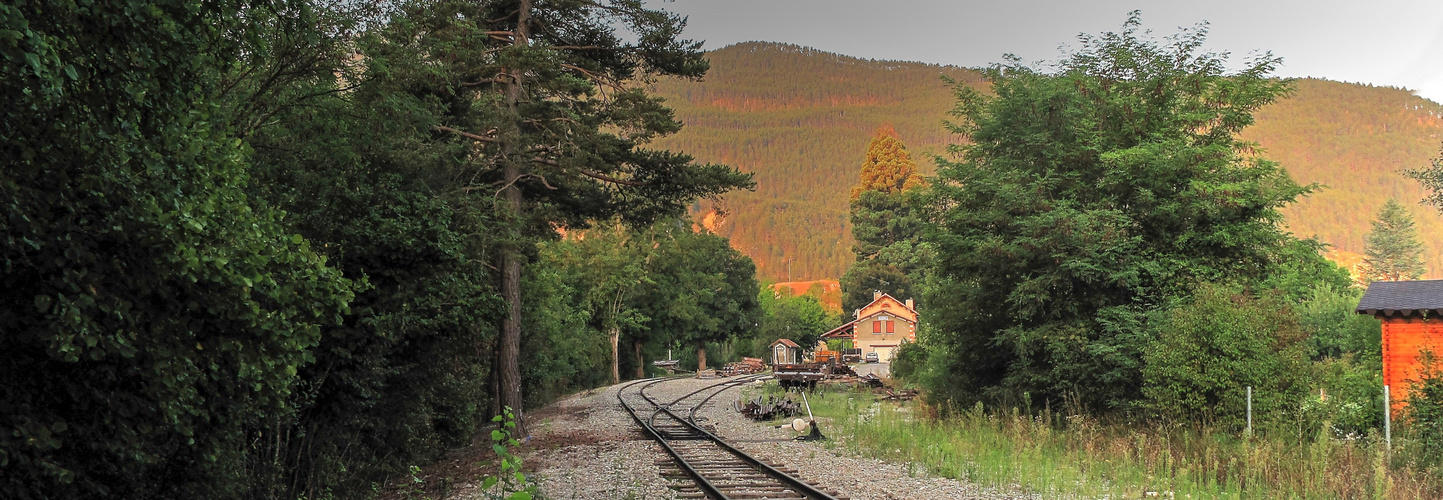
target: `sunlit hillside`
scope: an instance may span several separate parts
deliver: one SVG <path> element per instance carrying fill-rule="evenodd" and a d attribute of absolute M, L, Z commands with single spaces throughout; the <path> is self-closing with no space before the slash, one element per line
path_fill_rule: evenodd
<path fill-rule="evenodd" d="M 932 172 L 927 154 L 942 154 L 947 143 L 957 140 L 941 127 L 953 102 L 952 92 L 939 76 L 946 75 L 980 88 L 981 74 L 968 69 L 907 62 L 862 60 L 784 44 L 744 43 L 711 52 L 712 69 L 704 82 L 662 80 L 652 89 L 668 99 L 687 128 L 656 145 L 691 153 L 703 161 L 731 164 L 756 175 L 757 191 L 729 194 L 717 208 L 706 202 L 695 207 L 708 225 L 754 259 L 762 276 L 781 281 L 800 281 L 839 277 L 851 261 L 846 193 L 856 180 L 870 135 L 881 125 L 892 124 L 925 173 Z M 1359 253 L 1373 213 L 1390 195 L 1412 205 L 1423 195 L 1420 186 L 1399 174 L 1400 169 L 1422 165 L 1439 150 L 1440 106 L 1400 90 L 1318 80 L 1300 80 L 1293 96 L 1263 110 L 1244 137 L 1262 144 L 1268 156 L 1284 164 L 1301 183 L 1318 182 L 1330 187 L 1286 211 L 1292 228 L 1300 235 L 1315 235 L 1345 251 Z M 1443 267 L 1443 238 L 1426 236 L 1443 234 L 1443 218 L 1432 208 L 1413 205 L 1420 231 L 1425 236 L 1430 267 Z"/>
<path fill-rule="evenodd" d="M 692 153 L 701 160 L 728 164 L 756 174 L 757 191 L 729 194 L 719 208 L 726 214 L 710 225 L 755 260 L 763 276 L 781 281 L 799 281 L 839 277 L 852 260 L 851 241 L 847 217 L 847 193 L 857 178 L 869 138 L 880 125 L 890 122 L 910 147 L 924 171 L 930 173 L 926 152 L 941 153 L 952 138 L 940 125 L 954 102 L 941 74 L 980 86 L 980 75 L 972 70 L 915 63 L 861 60 L 790 45 L 749 42 L 711 52 L 712 68 L 704 82 L 660 81 L 654 89 L 668 100 L 686 126 L 681 133 L 658 142 L 660 146 Z M 697 208 L 704 213 L 714 208 L 706 202 Z"/>
<path fill-rule="evenodd" d="M 1293 96 L 1262 110 L 1257 116 L 1257 124 L 1243 132 L 1244 138 L 1261 143 L 1268 157 L 1283 164 L 1299 182 L 1317 182 L 1328 187 L 1285 210 L 1292 231 L 1303 236 L 1315 235 L 1341 250 L 1361 254 L 1365 235 L 1371 230 L 1370 222 L 1388 197 L 1395 197 L 1411 209 L 1426 247 L 1425 259 L 1430 269 L 1428 277 L 1443 277 L 1443 218 L 1436 209 L 1417 203 L 1426 194 L 1418 183 L 1403 176 L 1402 169 L 1423 167 L 1439 150 L 1443 125 L 1443 107 L 1403 90 L 1319 80 L 1299 80 Z"/>

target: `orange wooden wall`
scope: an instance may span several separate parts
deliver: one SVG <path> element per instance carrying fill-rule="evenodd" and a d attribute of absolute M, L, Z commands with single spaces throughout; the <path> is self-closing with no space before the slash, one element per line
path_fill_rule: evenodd
<path fill-rule="evenodd" d="M 1394 318 L 1380 316 L 1382 323 L 1382 340 L 1384 384 L 1389 386 L 1394 410 L 1400 409 L 1407 397 L 1409 380 L 1416 380 L 1423 366 L 1419 356 L 1424 350 L 1430 350 L 1443 362 L 1443 321 L 1427 320 L 1418 317 Z"/>

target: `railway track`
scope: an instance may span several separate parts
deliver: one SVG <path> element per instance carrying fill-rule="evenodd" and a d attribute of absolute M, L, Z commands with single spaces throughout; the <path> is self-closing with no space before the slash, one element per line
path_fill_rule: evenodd
<path fill-rule="evenodd" d="M 664 467 L 664 475 L 677 479 L 690 480 L 692 484 L 678 487 L 682 498 L 802 500 L 844 500 L 832 492 L 828 492 L 796 477 L 796 471 L 768 464 L 728 444 L 698 422 L 697 411 L 727 389 L 764 378 L 764 376 L 746 376 L 733 378 L 709 385 L 670 401 L 662 401 L 647 393 L 648 388 L 679 379 L 673 378 L 639 380 L 623 386 L 618 392 L 618 398 L 644 432 L 661 445 L 670 457 L 656 462 Z"/>

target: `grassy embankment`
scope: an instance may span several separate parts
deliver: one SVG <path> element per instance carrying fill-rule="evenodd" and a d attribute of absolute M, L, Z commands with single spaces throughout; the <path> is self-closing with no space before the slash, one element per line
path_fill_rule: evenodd
<path fill-rule="evenodd" d="M 828 445 L 856 454 L 905 463 L 932 474 L 995 486 L 1018 485 L 1049 498 L 1376 498 L 1402 499 L 1433 498 L 1440 493 L 1440 481 L 1404 466 L 1407 441 L 1395 435 L 1393 454 L 1389 455 L 1379 435 L 1352 439 L 1318 438 L 1317 432 L 1283 426 L 1261 430 L 1251 439 L 1201 426 L 1145 427 L 1105 422 L 1082 416 L 1066 416 L 1047 410 L 1030 417 L 1019 411 L 994 412 L 980 408 L 954 412 L 943 418 L 922 402 L 878 403 L 869 391 L 824 390 L 810 401 L 829 438 Z"/>

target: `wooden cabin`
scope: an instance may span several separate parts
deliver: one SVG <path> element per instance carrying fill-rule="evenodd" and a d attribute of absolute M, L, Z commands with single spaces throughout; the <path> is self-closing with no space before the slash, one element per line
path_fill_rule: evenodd
<path fill-rule="evenodd" d="M 799 345 L 788 339 L 780 339 L 770 344 L 770 349 L 772 353 L 772 365 L 801 363 L 801 350 Z"/>
<path fill-rule="evenodd" d="M 1420 353 L 1431 351 L 1443 362 L 1443 321 L 1438 318 L 1443 315 L 1443 280 L 1422 280 L 1416 281 L 1375 282 L 1370 284 L 1356 309 L 1356 313 L 1372 315 L 1382 321 L 1383 384 L 1390 387 L 1393 410 L 1400 409 L 1408 394 L 1408 381 L 1417 379 L 1422 368 Z"/>

